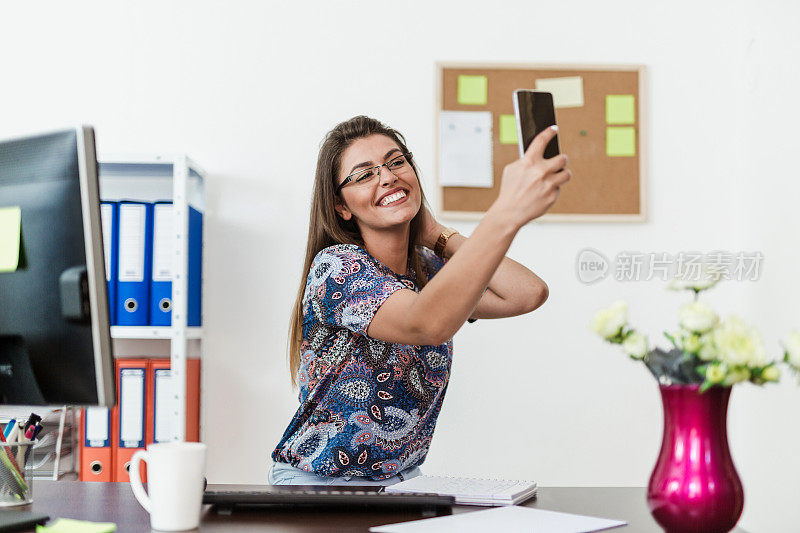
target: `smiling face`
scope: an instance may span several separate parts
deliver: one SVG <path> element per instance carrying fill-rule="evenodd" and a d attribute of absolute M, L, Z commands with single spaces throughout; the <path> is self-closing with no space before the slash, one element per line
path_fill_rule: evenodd
<path fill-rule="evenodd" d="M 422 200 L 418 179 L 410 163 L 407 163 L 404 168 L 394 173 L 385 166 L 381 167 L 379 176 L 363 183 L 357 183 L 353 180 L 342 188 L 337 199 L 336 212 L 345 220 L 355 219 L 363 235 L 376 231 L 399 229 L 405 229 L 420 209 Z M 399 146 L 390 138 L 384 135 L 376 134 L 357 139 L 343 152 L 336 184 L 340 184 L 350 175 L 361 170 L 383 164 L 403 154 Z"/>

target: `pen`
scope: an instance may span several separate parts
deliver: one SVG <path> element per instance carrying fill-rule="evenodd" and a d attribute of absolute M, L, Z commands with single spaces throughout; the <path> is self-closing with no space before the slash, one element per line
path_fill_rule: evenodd
<path fill-rule="evenodd" d="M 12 417 L 12 420 L 11 418 L 6 426 L 3 434 L 5 438 L 8 438 L 11 432 L 11 431 L 16 423 L 16 419 Z"/>
<path fill-rule="evenodd" d="M 31 414 L 24 426 L 24 429 L 26 433 L 28 429 L 28 428 L 33 425 L 34 425 L 42 420 L 42 418 L 34 413 L 31 413 Z"/>
<path fill-rule="evenodd" d="M 8 435 L 7 439 L 3 439 L 8 443 L 13 443 L 17 442 L 17 436 L 19 432 L 19 427 L 17 423 L 15 423 L 12 428 Z"/>
<path fill-rule="evenodd" d="M 29 457 L 36 442 L 37 437 L 43 426 L 39 422 L 35 422 L 37 423 L 29 428 L 30 437 L 29 438 L 30 442 L 30 446 L 27 447 L 24 458 L 24 464 L 28 464 Z"/>
<path fill-rule="evenodd" d="M 23 446 L 18 446 L 26 442 L 24 425 L 20 422 L 15 425 L 8 442 L 14 444 L 19 444 L 16 448 L 16 458 L 15 463 L 19 469 L 19 464 L 22 463 L 24 468 L 24 457 Z"/>

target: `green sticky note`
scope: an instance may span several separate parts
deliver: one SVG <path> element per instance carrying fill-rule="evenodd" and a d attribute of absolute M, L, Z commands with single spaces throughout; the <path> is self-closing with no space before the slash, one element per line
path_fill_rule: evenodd
<path fill-rule="evenodd" d="M 486 105 L 488 100 L 488 81 L 486 76 L 464 75 L 459 75 L 457 83 L 457 100 L 459 104 L 474 105 Z"/>
<path fill-rule="evenodd" d="M 606 95 L 606 122 L 609 124 L 635 124 L 635 100 L 634 95 Z"/>
<path fill-rule="evenodd" d="M 503 114 L 499 116 L 499 139 L 501 144 L 517 144 L 518 142 L 516 118 L 511 114 Z"/>
<path fill-rule="evenodd" d="M 13 272 L 18 268 L 19 260 L 21 228 L 21 209 L 18 207 L 0 207 L 0 272 Z"/>
<path fill-rule="evenodd" d="M 116 524 L 112 523 L 99 523 L 61 518 L 47 526 L 37 526 L 36 533 L 112 533 L 116 531 Z"/>
<path fill-rule="evenodd" d="M 635 127 L 606 127 L 606 152 L 609 157 L 630 157 L 635 155 Z"/>

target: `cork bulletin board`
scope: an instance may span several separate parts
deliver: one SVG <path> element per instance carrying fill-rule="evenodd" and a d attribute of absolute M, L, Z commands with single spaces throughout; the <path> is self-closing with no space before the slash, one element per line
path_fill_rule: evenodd
<path fill-rule="evenodd" d="M 560 197 L 547 213 L 536 220 L 553 221 L 585 221 L 640 222 L 646 219 L 645 188 L 645 163 L 644 66 L 457 64 L 441 64 L 437 65 L 436 169 L 439 188 L 439 212 L 444 219 L 480 219 L 498 196 L 503 167 L 519 157 L 512 94 L 515 89 L 545 90 L 554 94 L 561 152 L 568 155 L 573 178 L 561 188 Z M 485 164 L 480 172 L 492 174 L 469 186 L 454 185 L 450 178 L 443 180 L 443 175 L 454 172 L 445 167 L 452 158 L 443 155 L 444 144 L 455 142 L 442 137 L 446 115 L 477 116 L 491 122 L 491 136 L 486 132 Z M 465 111 L 482 113 L 448 113 Z"/>

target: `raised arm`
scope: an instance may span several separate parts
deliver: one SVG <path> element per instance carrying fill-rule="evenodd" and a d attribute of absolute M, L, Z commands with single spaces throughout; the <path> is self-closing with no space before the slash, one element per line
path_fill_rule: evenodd
<path fill-rule="evenodd" d="M 373 318 L 368 330 L 369 337 L 391 342 L 416 345 L 438 345 L 450 339 L 470 316 L 480 317 L 481 312 L 478 308 L 485 290 L 496 275 L 517 232 L 523 225 L 545 213 L 557 199 L 560 185 L 571 179 L 570 171 L 565 169 L 567 159 L 564 154 L 547 160 L 543 158 L 544 147 L 556 134 L 556 129 L 549 128 L 537 136 L 522 158 L 506 166 L 503 173 L 499 195 L 471 236 L 457 245 L 458 251 L 418 294 L 408 289 L 397 291 L 385 301 Z M 501 293 L 513 289 L 500 281 Z M 513 267 L 506 263 L 505 273 Z"/>
<path fill-rule="evenodd" d="M 541 306 L 547 299 L 549 292 L 547 284 L 533 272 L 521 264 L 505 256 L 498 266 L 487 287 L 470 318 L 483 319 L 504 318 L 529 313 Z M 467 238 L 459 234 L 455 234 L 448 240 L 444 253 L 445 257 L 449 259 L 458 251 Z M 437 223 L 440 228 L 436 234 L 438 236 L 445 228 Z"/>

